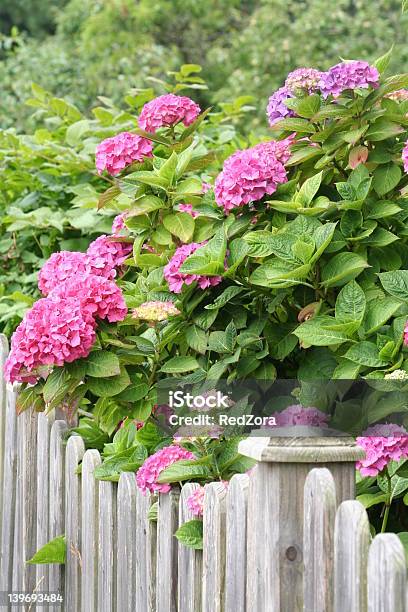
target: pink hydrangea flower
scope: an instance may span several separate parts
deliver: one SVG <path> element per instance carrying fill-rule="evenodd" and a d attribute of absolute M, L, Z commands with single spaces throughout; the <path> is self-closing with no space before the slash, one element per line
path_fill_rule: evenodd
<path fill-rule="evenodd" d="M 186 503 L 188 508 L 194 517 L 199 518 L 203 517 L 204 508 L 205 490 L 205 486 L 200 486 L 194 490 L 192 494 L 188 497 Z"/>
<path fill-rule="evenodd" d="M 84 253 L 78 252 L 62 251 L 53 254 L 45 263 L 39 273 L 38 280 L 38 286 L 43 295 L 47 295 L 54 288 L 59 286 L 72 277 L 86 273 L 86 257 Z"/>
<path fill-rule="evenodd" d="M 80 302 L 75 298 L 42 298 L 36 302 L 26 315 L 12 336 L 10 353 L 5 365 L 5 375 L 7 380 L 11 382 L 18 381 L 34 383 L 43 375 L 49 373 L 53 366 L 61 366 L 74 360 L 88 356 L 96 337 L 95 332 L 95 321 L 92 314 L 83 309 Z"/>
<path fill-rule="evenodd" d="M 179 96 L 172 94 L 165 94 L 154 99 L 144 105 L 140 114 L 138 121 L 139 127 L 148 132 L 154 133 L 158 129 L 162 127 L 169 127 L 181 122 L 186 126 L 191 125 L 196 119 L 201 111 L 199 105 L 189 98 L 184 96 Z"/>
<path fill-rule="evenodd" d="M 190 255 L 205 244 L 205 242 L 201 243 L 192 243 L 184 245 L 178 248 L 169 262 L 164 268 L 164 278 L 168 283 L 170 291 L 176 293 L 180 293 L 184 284 L 189 285 L 196 281 L 201 289 L 217 285 L 222 281 L 222 277 L 218 276 L 211 276 L 213 277 L 193 274 L 187 274 L 180 272 L 180 267 L 187 258 Z"/>
<path fill-rule="evenodd" d="M 115 235 L 121 233 L 122 231 L 127 229 L 125 223 L 125 219 L 129 216 L 129 212 L 125 210 L 125 212 L 118 214 L 114 219 L 112 223 L 112 227 L 111 232 Z"/>
<path fill-rule="evenodd" d="M 288 75 L 285 81 L 285 87 L 294 95 L 305 93 L 310 94 L 317 90 L 322 74 L 320 71 L 312 68 L 299 68 L 288 74 Z"/>
<path fill-rule="evenodd" d="M 355 61 L 354 60 L 340 63 L 332 67 L 326 72 L 322 73 L 319 85 L 320 90 L 325 98 L 332 94 L 335 97 L 339 96 L 343 91 L 350 89 L 376 87 L 379 85 L 379 74 L 378 69 L 364 61 Z"/>
<path fill-rule="evenodd" d="M 178 207 L 181 212 L 185 212 L 189 214 L 194 218 L 198 216 L 198 212 L 196 212 L 193 208 L 192 204 L 180 204 L 179 207 Z"/>
<path fill-rule="evenodd" d="M 124 242 L 115 241 L 115 239 L 106 235 L 102 235 L 90 244 L 87 250 L 85 258 L 86 264 L 86 269 L 93 274 L 107 278 L 114 278 L 116 275 L 116 268 L 120 267 L 132 251 L 132 244 Z"/>
<path fill-rule="evenodd" d="M 384 97 L 393 100 L 397 102 L 403 102 L 408 100 L 408 89 L 400 89 L 385 95 Z"/>
<path fill-rule="evenodd" d="M 304 407 L 301 405 L 291 405 L 284 409 L 283 411 L 274 413 L 272 416 L 274 416 L 278 427 L 301 425 L 319 427 L 327 427 L 329 419 L 329 416 L 325 413 L 313 407 Z"/>
<path fill-rule="evenodd" d="M 408 173 L 408 141 L 407 141 L 404 146 L 402 153 L 402 158 L 405 172 Z M 406 345 L 408 342 L 406 338 L 406 340 Z M 407 327 L 406 330 L 404 331 L 407 331 Z"/>
<path fill-rule="evenodd" d="M 362 476 L 375 476 L 383 470 L 390 461 L 398 461 L 404 457 L 408 457 L 408 433 L 404 427 L 393 424 L 379 424 L 371 427 L 366 430 L 362 436 L 357 438 L 357 443 L 366 453 L 365 458 L 357 462 L 357 469 L 361 472 Z"/>
<path fill-rule="evenodd" d="M 122 132 L 113 137 L 104 140 L 96 147 L 96 167 L 100 175 L 105 169 L 112 175 L 117 175 L 126 167 L 135 162 L 143 162 L 145 157 L 152 157 L 152 142 L 149 140 L 128 132 Z"/>
<path fill-rule="evenodd" d="M 171 301 L 149 301 L 132 310 L 132 318 L 145 320 L 148 321 L 160 321 L 167 320 L 170 316 L 174 316 L 180 314 L 180 312 Z"/>
<path fill-rule="evenodd" d="M 215 198 L 218 205 L 223 207 L 226 214 L 232 209 L 259 200 L 267 194 L 271 195 L 276 191 L 278 184 L 287 182 L 287 176 L 284 163 L 289 157 L 289 151 L 288 140 L 280 142 L 271 141 L 259 144 L 249 149 L 237 151 L 226 160 L 222 171 L 218 176 L 215 183 Z"/>
<path fill-rule="evenodd" d="M 280 88 L 271 95 L 268 102 L 267 109 L 267 116 L 269 121 L 269 125 L 272 126 L 277 122 L 282 119 L 287 118 L 294 117 L 295 115 L 294 111 L 288 108 L 284 103 L 284 101 L 290 98 L 294 97 L 288 87 L 285 86 Z"/>
<path fill-rule="evenodd" d="M 68 280 L 63 284 L 56 287 L 49 294 L 50 299 L 70 298 L 74 298 L 80 303 L 83 310 L 95 317 L 113 322 L 121 321 L 126 317 L 127 309 L 121 289 L 117 286 L 115 282 L 106 278 L 87 273 L 82 276 L 77 276 Z"/>
<path fill-rule="evenodd" d="M 195 456 L 189 451 L 175 444 L 163 448 L 147 458 L 136 474 L 136 481 L 139 488 L 145 493 L 149 491 L 153 493 L 168 493 L 171 488 L 171 484 L 161 484 L 157 482 L 158 477 L 164 469 L 180 460 L 195 459 Z"/>

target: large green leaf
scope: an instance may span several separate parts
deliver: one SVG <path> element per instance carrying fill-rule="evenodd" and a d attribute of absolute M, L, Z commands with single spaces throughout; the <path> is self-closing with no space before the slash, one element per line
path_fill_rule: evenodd
<path fill-rule="evenodd" d="M 213 238 L 206 244 L 200 248 L 186 259 L 180 268 L 181 272 L 186 274 L 215 275 L 223 274 L 224 270 L 224 265 L 227 247 L 227 242 L 224 228 L 221 228 Z"/>
<path fill-rule="evenodd" d="M 326 329 L 325 325 L 330 325 L 331 321 L 334 323 L 335 319 L 330 319 L 330 317 L 316 317 L 303 323 L 294 330 L 293 334 L 297 336 L 302 343 L 309 346 L 324 346 L 337 345 L 349 341 L 349 337 L 344 332 L 330 329 Z"/>
<path fill-rule="evenodd" d="M 194 464 L 192 460 L 179 460 L 161 471 L 156 481 L 162 484 L 186 481 L 192 479 L 199 479 L 208 478 L 210 474 L 210 470 L 207 466 L 200 463 L 196 463 Z"/>
<path fill-rule="evenodd" d="M 120 364 L 117 355 L 111 352 L 105 351 L 92 351 L 88 357 L 86 363 L 86 370 L 88 375 L 97 378 L 101 377 L 106 378 L 104 377 L 118 376 L 120 373 Z"/>
<path fill-rule="evenodd" d="M 352 345 L 344 355 L 345 358 L 357 364 L 370 367 L 383 367 L 387 363 L 379 358 L 378 349 L 374 343 L 366 341 L 363 341 Z"/>
<path fill-rule="evenodd" d="M 112 376 L 108 378 L 89 377 L 87 381 L 88 386 L 91 392 L 97 396 L 105 398 L 114 396 L 120 393 L 130 385 L 130 379 L 126 370 L 123 366 L 120 370 L 120 374 L 116 376 Z"/>
<path fill-rule="evenodd" d="M 202 550 L 203 546 L 203 521 L 198 519 L 193 519 L 182 524 L 175 533 L 175 537 L 177 538 L 179 542 L 185 546 L 193 549 Z"/>
<path fill-rule="evenodd" d="M 186 356 L 181 356 L 177 357 L 174 357 L 169 360 L 162 366 L 160 371 L 166 373 L 172 374 L 183 373 L 189 371 L 193 371 L 199 367 L 198 363 L 194 357 Z"/>
<path fill-rule="evenodd" d="M 362 256 L 352 252 L 342 252 L 332 257 L 324 267 L 322 271 L 322 284 L 327 287 L 340 286 L 357 277 L 368 265 L 367 261 Z"/>
<path fill-rule="evenodd" d="M 32 558 L 26 561 L 27 564 L 64 564 L 66 557 L 66 538 L 64 534 L 51 540 L 37 551 Z"/>
<path fill-rule="evenodd" d="M 397 270 L 377 274 L 383 287 L 386 292 L 393 296 L 403 300 L 408 300 L 408 270 Z"/>
<path fill-rule="evenodd" d="M 364 325 L 366 335 L 369 335 L 375 332 L 391 318 L 401 306 L 401 302 L 391 297 L 387 297 L 377 301 L 376 299 L 369 302 L 365 316 Z"/>
<path fill-rule="evenodd" d="M 350 322 L 356 322 L 359 324 L 363 318 L 366 306 L 366 300 L 364 292 L 354 279 L 343 287 L 337 297 L 335 308 L 335 316 L 339 321 Z"/>
<path fill-rule="evenodd" d="M 190 214 L 183 212 L 179 212 L 177 213 L 170 214 L 163 217 L 163 224 L 165 228 L 172 234 L 178 238 L 184 243 L 188 243 L 191 239 L 193 235 L 195 225 L 194 220 Z"/>
<path fill-rule="evenodd" d="M 393 163 L 381 165 L 374 171 L 373 180 L 373 186 L 378 195 L 381 196 L 389 192 L 397 186 L 401 178 L 402 174 L 400 167 Z"/>

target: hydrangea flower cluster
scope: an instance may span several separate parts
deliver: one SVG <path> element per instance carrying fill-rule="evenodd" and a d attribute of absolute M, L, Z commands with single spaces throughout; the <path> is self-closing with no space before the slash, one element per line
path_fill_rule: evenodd
<path fill-rule="evenodd" d="M 285 86 L 293 95 L 310 94 L 315 92 L 318 88 L 322 75 L 320 71 L 313 68 L 299 68 L 288 74 L 288 75 L 285 81 Z"/>
<path fill-rule="evenodd" d="M 282 411 L 272 414 L 275 418 L 277 426 L 281 427 L 301 425 L 319 427 L 327 427 L 329 419 L 329 416 L 325 413 L 313 407 L 304 407 L 301 405 L 290 405 Z"/>
<path fill-rule="evenodd" d="M 56 287 L 63 285 L 69 279 L 74 276 L 83 274 L 87 271 L 85 254 L 80 252 L 61 251 L 51 255 L 49 259 L 45 263 L 39 273 L 38 280 L 38 286 L 43 295 L 47 295 Z"/>
<path fill-rule="evenodd" d="M 279 143 L 272 141 L 259 144 L 249 149 L 237 151 L 226 160 L 222 171 L 218 176 L 215 183 L 215 198 L 218 205 L 223 207 L 227 214 L 231 209 L 260 200 L 265 194 L 272 195 L 276 190 L 278 185 L 287 181 L 287 176 L 284 164 L 289 156 L 289 144 L 287 139 Z"/>
<path fill-rule="evenodd" d="M 407 380 L 408 378 L 408 372 L 404 370 L 400 369 L 397 369 L 392 372 L 385 374 L 384 379 L 387 380 Z"/>
<path fill-rule="evenodd" d="M 340 63 L 332 67 L 326 72 L 322 73 L 319 85 L 320 90 L 326 99 L 330 94 L 335 97 L 339 96 L 343 91 L 350 89 L 374 87 L 375 89 L 379 84 L 379 72 L 375 67 L 364 61 L 353 60 Z"/>
<path fill-rule="evenodd" d="M 112 234 L 116 235 L 121 233 L 122 231 L 126 230 L 125 220 L 129 215 L 129 211 L 124 211 L 126 212 L 121 213 L 115 217 L 112 223 L 112 228 L 111 230 Z"/>
<path fill-rule="evenodd" d="M 171 484 L 161 484 L 156 481 L 163 470 L 169 466 L 180 460 L 190 459 L 195 459 L 194 454 L 178 445 L 174 444 L 167 447 L 162 448 L 148 458 L 139 469 L 136 475 L 136 481 L 139 488 L 145 493 L 149 491 L 153 493 L 168 493 L 171 488 Z"/>
<path fill-rule="evenodd" d="M 89 245 L 85 258 L 87 270 L 93 274 L 102 276 L 113 279 L 116 275 L 116 269 L 122 265 L 132 251 L 132 244 L 124 242 L 120 242 L 111 237 L 102 235 Z"/>
<path fill-rule="evenodd" d="M 132 310 L 132 317 L 136 319 L 140 319 L 153 322 L 167 320 L 170 316 L 174 316 L 180 314 L 180 312 L 171 301 L 149 301 Z"/>
<path fill-rule="evenodd" d="M 283 86 L 273 93 L 269 98 L 267 109 L 267 115 L 270 127 L 282 119 L 293 117 L 295 116 L 294 110 L 289 109 L 284 103 L 287 99 L 295 97 L 287 86 Z"/>
<path fill-rule="evenodd" d="M 180 122 L 187 126 L 191 125 L 196 119 L 201 111 L 200 107 L 191 99 L 185 96 L 179 96 L 172 94 L 166 94 L 155 98 L 144 105 L 138 119 L 138 123 L 139 127 L 148 132 L 153 133 L 162 127 L 170 127 Z"/>
<path fill-rule="evenodd" d="M 211 286 L 215 286 L 222 281 L 222 277 L 218 276 L 212 276 L 212 277 L 201 275 L 191 274 L 187 274 L 180 272 L 180 267 L 187 258 L 190 255 L 205 244 L 205 242 L 201 243 L 192 243 L 183 245 L 178 247 L 168 264 L 164 268 L 164 278 L 168 283 L 170 291 L 174 293 L 180 293 L 182 290 L 183 284 L 190 285 L 196 280 L 200 289 L 205 289 Z"/>
<path fill-rule="evenodd" d="M 71 362 L 80 358 L 87 357 L 96 338 L 95 331 L 96 323 L 91 313 L 83 309 L 81 304 L 76 297 L 57 297 L 53 299 L 45 298 L 38 300 L 28 312 L 14 333 L 11 340 L 11 351 L 5 365 L 6 380 L 34 383 L 38 380 L 40 371 L 47 375 L 53 366 L 61 366 L 66 362 Z"/>
<path fill-rule="evenodd" d="M 69 279 L 65 283 L 54 288 L 49 295 L 49 298 L 55 301 L 65 297 L 70 298 L 76 298 L 80 302 L 82 310 L 100 319 L 105 319 L 111 322 L 123 321 L 127 313 L 127 309 L 121 289 L 117 286 L 115 282 L 106 278 L 87 273 L 81 276 Z"/>
<path fill-rule="evenodd" d="M 365 458 L 357 462 L 357 469 L 361 472 L 362 476 L 377 476 L 387 465 L 391 461 L 398 461 L 404 457 L 408 457 L 408 433 L 404 427 L 393 424 L 379 424 L 371 427 L 366 430 L 362 436 L 357 438 L 357 443 L 366 453 Z"/>
<path fill-rule="evenodd" d="M 192 494 L 188 497 L 186 501 L 187 507 L 194 517 L 199 518 L 203 517 L 204 508 L 205 490 L 205 486 L 200 486 L 194 490 Z"/>
<path fill-rule="evenodd" d="M 198 216 L 198 212 L 196 212 L 193 208 L 192 204 L 180 204 L 178 208 L 179 208 L 179 211 L 188 213 L 189 214 L 194 218 Z"/>
<path fill-rule="evenodd" d="M 404 169 L 405 172 L 408 173 L 408 140 L 405 144 L 405 145 L 402 152 L 402 158 Z M 407 343 L 407 337 L 405 340 L 405 343 Z M 407 330 L 408 329 L 404 330 L 407 331 Z"/>
<path fill-rule="evenodd" d="M 135 162 L 143 162 L 145 157 L 152 157 L 152 152 L 153 146 L 151 141 L 129 132 L 123 132 L 104 140 L 96 147 L 96 167 L 100 175 L 105 170 L 110 174 L 114 176 L 118 174 L 125 168 Z"/>

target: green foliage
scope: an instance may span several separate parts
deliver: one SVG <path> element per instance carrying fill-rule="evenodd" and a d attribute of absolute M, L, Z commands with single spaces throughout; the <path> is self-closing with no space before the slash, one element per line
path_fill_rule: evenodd
<path fill-rule="evenodd" d="M 66 556 L 66 538 L 64 534 L 51 540 L 37 551 L 31 559 L 26 561 L 27 564 L 64 564 Z"/>
<path fill-rule="evenodd" d="M 185 546 L 193 549 L 202 550 L 203 546 L 203 521 L 198 519 L 193 519 L 182 524 L 175 533 L 175 537 L 177 538 L 179 542 Z"/>

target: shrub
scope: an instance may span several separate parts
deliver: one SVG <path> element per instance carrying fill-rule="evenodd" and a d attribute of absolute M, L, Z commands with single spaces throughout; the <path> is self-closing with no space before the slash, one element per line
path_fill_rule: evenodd
<path fill-rule="evenodd" d="M 408 102 L 401 90 L 408 86 L 408 75 L 380 78 L 391 57 L 388 53 L 371 66 L 363 62 L 342 63 L 321 76 L 312 88 L 301 81 L 281 100 L 291 113 L 271 123 L 274 140 L 223 148 L 223 114 L 204 111 L 193 122 L 175 114 L 171 125 L 166 114 L 154 133 L 146 132 L 125 112 L 122 117 L 125 131 L 153 142 L 153 156 L 135 163 L 120 146 L 119 153 L 128 165 L 115 176 L 104 175 L 110 187 L 99 195 L 99 208 L 126 212 L 115 224 L 115 235 L 101 239 L 104 245 L 121 244 L 129 259 L 116 261 L 116 278 L 130 313 L 113 325 L 100 318 L 97 306 L 93 310 L 95 341 L 89 356 L 55 368 L 41 356 L 38 365 L 18 354 L 25 321 L 13 336 L 10 362 L 21 377 L 38 378 L 37 384 L 25 386 L 18 400 L 19 411 L 33 404 L 40 410 L 58 405 L 79 406 L 80 422 L 76 429 L 91 446 L 114 438 L 104 448 L 105 461 L 98 475 L 116 480 L 121 469 L 136 469 L 151 455 L 171 443 L 172 431 L 159 401 L 160 382 L 182 377 L 184 386 L 204 383 L 211 394 L 220 380 L 244 383 L 257 380 L 270 387 L 276 378 L 296 380 L 296 387 L 287 396 L 259 397 L 267 416 L 285 409 L 283 423 L 300 418 L 356 433 L 379 421 L 392 420 L 402 436 L 408 423 L 403 392 L 408 372 L 404 334 L 408 313 L 408 270 L 402 269 L 408 255 L 406 228 L 408 213 L 402 151 L 406 141 Z M 217 475 L 224 480 L 251 467 L 237 452 L 238 428 L 221 431 L 206 427 L 176 432 L 184 448 L 196 458 L 173 463 L 156 475 L 158 485 L 193 479 L 203 484 Z M 388 516 L 391 500 L 402 505 L 408 482 L 402 475 L 407 457 L 405 452 L 386 457 L 390 487 L 379 497 L 373 481 L 361 483 L 367 505 L 385 501 Z M 242 393 L 230 406 L 233 416 L 257 409 L 254 397 Z M 89 156 L 96 140 L 85 140 L 91 124 L 81 122 L 70 128 Z M 351 397 L 347 393 L 354 379 L 367 381 L 359 396 Z M 100 250 L 89 247 L 86 262 L 97 269 Z M 112 136 L 112 112 L 98 112 L 109 127 L 102 136 Z M 392 515 L 393 524 L 402 527 L 397 510 Z M 333 71 L 341 76 L 341 88 L 331 77 Z M 384 477 L 383 471 L 377 478 L 380 491 Z M 65 362 L 71 362 L 72 352 L 69 348 Z M 54 303 L 44 310 L 54 312 Z M 398 495 L 392 485 L 398 481 Z"/>

